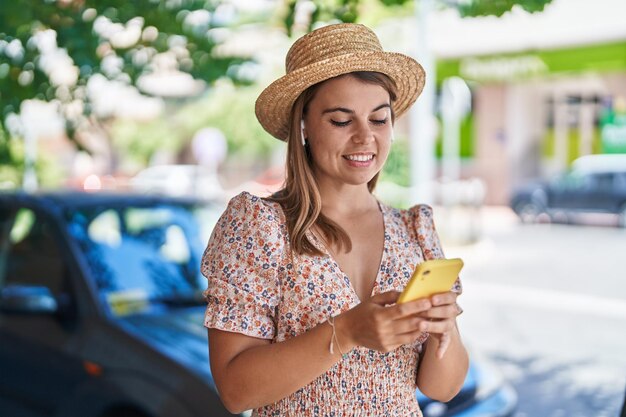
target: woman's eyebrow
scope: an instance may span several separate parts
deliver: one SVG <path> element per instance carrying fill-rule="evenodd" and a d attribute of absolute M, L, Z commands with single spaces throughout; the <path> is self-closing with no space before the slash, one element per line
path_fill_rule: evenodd
<path fill-rule="evenodd" d="M 333 107 L 335 108 L 331 108 L 323 110 L 322 114 L 337 112 L 341 112 L 351 114 L 355 114 L 354 110 L 342 107 Z M 381 109 L 386 108 L 391 108 L 390 104 L 388 103 L 383 103 L 372 110 L 372 112 L 375 112 Z"/>
<path fill-rule="evenodd" d="M 342 112 L 350 114 L 353 114 L 354 112 L 355 111 L 346 108 L 340 107 L 337 107 L 333 108 L 326 109 L 321 113 L 323 114 L 337 112 Z"/>
<path fill-rule="evenodd" d="M 373 109 L 372 112 L 375 112 L 381 109 L 386 108 L 391 108 L 391 107 L 389 103 L 386 103 L 382 104 Z"/>

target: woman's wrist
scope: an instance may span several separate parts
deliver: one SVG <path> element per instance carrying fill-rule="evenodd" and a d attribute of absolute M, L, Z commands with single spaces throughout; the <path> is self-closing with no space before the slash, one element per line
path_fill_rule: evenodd
<path fill-rule="evenodd" d="M 350 319 L 345 312 L 335 317 L 335 325 L 336 337 L 344 353 L 349 351 L 356 347 L 357 343 L 355 342 L 351 331 L 354 327 L 350 323 Z"/>

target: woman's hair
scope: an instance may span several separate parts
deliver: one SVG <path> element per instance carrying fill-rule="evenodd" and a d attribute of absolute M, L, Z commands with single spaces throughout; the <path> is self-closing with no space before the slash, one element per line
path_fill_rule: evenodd
<path fill-rule="evenodd" d="M 323 82 L 310 87 L 302 93 L 294 103 L 291 114 L 290 125 L 290 131 L 287 142 L 286 180 L 283 188 L 268 199 L 279 203 L 282 207 L 286 217 L 288 231 L 290 238 L 291 250 L 299 254 L 321 255 L 321 253 L 306 236 L 306 232 L 315 225 L 321 231 L 323 239 L 329 244 L 337 244 L 340 250 L 350 251 L 352 247 L 350 239 L 346 232 L 337 224 L 321 213 L 322 203 L 320 194 L 313 170 L 311 157 L 308 145 L 302 146 L 301 129 L 301 123 L 308 110 L 308 106 Z M 389 94 L 392 105 L 396 98 L 396 86 L 392 79 L 384 74 L 376 72 L 353 72 L 345 75 L 351 76 L 365 83 L 378 85 L 384 88 Z M 368 183 L 368 188 L 371 193 L 377 184 L 378 172 Z M 393 124 L 394 114 L 392 109 L 391 118 Z"/>

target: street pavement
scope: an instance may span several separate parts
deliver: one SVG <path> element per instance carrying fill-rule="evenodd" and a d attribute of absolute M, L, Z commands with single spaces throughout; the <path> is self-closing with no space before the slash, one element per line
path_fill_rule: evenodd
<path fill-rule="evenodd" d="M 626 229 L 606 226 L 583 226 L 556 224 L 522 225 L 507 207 L 487 207 L 478 212 L 455 212 L 440 210 L 436 219 L 447 257 L 461 257 L 466 263 L 461 275 L 465 291 L 459 301 L 465 310 L 458 322 L 464 339 L 471 350 L 489 357 L 518 391 L 519 405 L 515 417 L 616 417 L 619 413 L 626 389 Z M 469 234 L 479 237 L 472 243 L 467 242 Z M 468 223 L 474 228 L 468 235 Z M 450 224 L 456 224 L 457 233 Z"/>

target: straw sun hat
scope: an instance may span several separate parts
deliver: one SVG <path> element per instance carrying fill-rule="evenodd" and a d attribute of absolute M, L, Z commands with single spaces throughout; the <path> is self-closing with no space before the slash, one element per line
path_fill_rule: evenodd
<path fill-rule="evenodd" d="M 358 24 L 336 24 L 320 28 L 298 39 L 292 46 L 286 56 L 286 75 L 273 82 L 261 93 L 256 102 L 255 112 L 258 119 L 265 130 L 278 139 L 285 141 L 289 133 L 289 118 L 293 104 L 300 94 L 309 87 L 322 81 L 344 74 L 357 71 L 366 71 L 379 72 L 387 75 L 395 82 L 397 89 L 397 98 L 393 106 L 396 117 L 402 115 L 415 101 L 424 87 L 425 75 L 423 68 L 413 59 L 401 53 L 384 52 L 374 32 L 365 26 Z"/>

